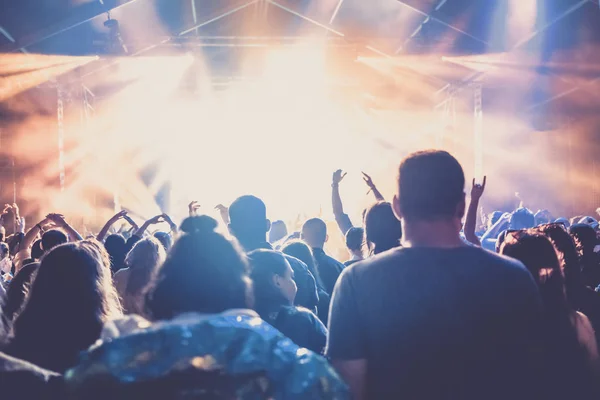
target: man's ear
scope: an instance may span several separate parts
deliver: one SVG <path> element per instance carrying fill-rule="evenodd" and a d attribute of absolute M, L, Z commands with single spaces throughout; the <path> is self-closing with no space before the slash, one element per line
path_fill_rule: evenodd
<path fill-rule="evenodd" d="M 266 231 L 264 232 L 269 232 L 271 228 L 271 221 L 268 219 L 266 219 L 266 226 L 265 224 Z"/>
<path fill-rule="evenodd" d="M 329 238 L 328 234 L 327 236 L 326 234 L 325 242 L 328 242 Z"/>
<path fill-rule="evenodd" d="M 392 204 L 393 211 L 397 219 L 400 220 L 402 219 L 402 211 L 400 206 L 400 202 L 398 196 L 399 195 L 394 195 L 393 199 Z"/>

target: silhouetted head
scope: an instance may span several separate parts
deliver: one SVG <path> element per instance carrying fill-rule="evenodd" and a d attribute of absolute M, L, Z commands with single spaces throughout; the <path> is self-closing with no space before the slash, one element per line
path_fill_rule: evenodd
<path fill-rule="evenodd" d="M 46 253 L 53 249 L 53 248 L 57 246 L 68 242 L 68 238 L 62 231 L 56 230 L 49 230 L 43 234 L 41 240 L 41 244 L 42 250 Z"/>
<path fill-rule="evenodd" d="M 232 235 L 236 237 L 242 246 L 247 250 L 251 250 L 266 241 L 266 235 L 270 228 L 270 222 L 267 218 L 266 213 L 266 206 L 262 200 L 254 196 L 248 195 L 237 198 L 229 208 L 229 214 L 230 220 L 229 229 Z"/>
<path fill-rule="evenodd" d="M 552 221 L 552 217 L 549 211 L 547 210 L 539 210 L 534 216 L 535 222 L 535 226 L 539 226 L 540 225 L 549 223 Z"/>
<path fill-rule="evenodd" d="M 359 227 L 353 227 L 347 231 L 345 237 L 345 243 L 347 248 L 351 253 L 356 254 L 362 252 L 365 241 L 365 232 L 363 228 Z"/>
<path fill-rule="evenodd" d="M 386 202 L 380 202 L 371 206 L 367 211 L 365 218 L 365 233 L 367 245 L 375 255 L 399 246 L 402 235 L 402 230 L 401 223 L 396 217 L 393 211 L 391 203 Z"/>
<path fill-rule="evenodd" d="M 283 305 L 292 306 L 297 292 L 297 288 L 294 278 L 294 273 L 289 263 L 281 253 L 275 251 L 258 249 L 248 254 L 251 269 L 250 276 L 253 283 L 255 303 L 255 309 L 260 313 L 272 307 Z"/>
<path fill-rule="evenodd" d="M 206 216 L 188 217 L 181 225 L 182 235 L 177 239 L 170 251 L 164 264 L 154 282 L 150 287 L 147 299 L 147 308 L 155 319 L 170 319 L 180 314 L 189 312 L 208 313 L 219 313 L 231 309 L 252 307 L 252 296 L 248 274 L 248 266 L 245 256 L 235 243 L 226 239 L 223 235 L 215 231 L 218 225 L 215 219 Z"/>
<path fill-rule="evenodd" d="M 568 219 L 566 218 L 564 218 L 560 217 L 562 218 L 558 218 L 553 222 L 561 224 L 567 229 L 571 226 L 571 225 Z"/>
<path fill-rule="evenodd" d="M 526 208 L 520 208 L 512 213 L 509 224 L 511 230 L 520 230 L 527 229 L 531 228 L 535 226 L 535 216 L 531 211 Z"/>
<path fill-rule="evenodd" d="M 291 241 L 285 244 L 281 250 L 283 253 L 296 258 L 300 260 L 305 263 L 317 282 L 318 286 L 323 287 L 323 285 L 320 276 L 316 267 L 316 262 L 313 255 L 311 248 L 304 242 L 299 240 L 294 240 L 296 241 Z"/>
<path fill-rule="evenodd" d="M 40 260 L 44 253 L 44 252 L 42 248 L 42 243 L 41 238 L 40 240 L 36 240 L 33 244 L 31 250 L 31 257 L 36 260 Z"/>
<path fill-rule="evenodd" d="M 271 228 L 269 232 L 269 243 L 273 244 L 286 237 L 288 233 L 287 227 L 284 221 L 278 220 L 271 223 Z"/>
<path fill-rule="evenodd" d="M 597 222 L 599 221 L 594 218 L 590 216 L 585 216 L 587 217 L 583 217 L 580 221 L 579 219 L 578 224 L 584 224 L 588 225 L 594 229 L 598 229 L 599 223 Z"/>
<path fill-rule="evenodd" d="M 577 245 L 579 250 L 582 255 L 589 254 L 593 253 L 594 249 L 598 244 L 598 241 L 595 230 L 590 226 L 586 224 L 575 224 L 570 227 L 569 232 L 573 238 Z"/>
<path fill-rule="evenodd" d="M 306 221 L 302 227 L 301 236 L 302 240 L 306 242 L 311 248 L 315 248 L 322 249 L 325 243 L 328 239 L 327 231 L 327 227 L 324 221 L 318 218 L 314 218 Z"/>
<path fill-rule="evenodd" d="M 399 217 L 408 222 L 451 220 L 457 225 L 457 234 L 460 227 L 460 223 L 465 211 L 465 195 L 464 191 L 465 179 L 461 165 L 453 156 L 444 151 L 431 150 L 413 153 L 404 159 L 399 167 L 398 186 L 398 192 L 394 199 L 394 210 Z"/>
<path fill-rule="evenodd" d="M 125 239 L 121 235 L 117 234 L 112 234 L 107 237 L 105 241 L 104 246 L 110 258 L 110 263 L 112 272 L 114 273 L 121 269 L 125 267 L 124 263 L 127 252 L 127 247 Z"/>
<path fill-rule="evenodd" d="M 153 236 L 160 242 L 165 250 L 166 251 L 170 251 L 168 250 L 172 247 L 173 241 L 171 234 L 166 232 L 158 231 L 160 232 L 155 232 Z"/>

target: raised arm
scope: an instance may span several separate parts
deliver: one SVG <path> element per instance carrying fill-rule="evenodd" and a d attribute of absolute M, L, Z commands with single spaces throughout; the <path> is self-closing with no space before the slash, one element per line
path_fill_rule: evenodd
<path fill-rule="evenodd" d="M 340 183 L 346 175 L 341 169 L 334 172 L 332 178 L 332 207 L 334 216 L 339 228 L 343 235 L 345 235 L 347 231 L 353 227 L 352 223 L 349 218 L 344 212 L 341 197 L 339 191 L 339 185 Z"/>
<path fill-rule="evenodd" d="M 99 233 L 96 238 L 98 241 L 103 242 L 109 231 L 113 225 L 126 216 L 127 213 L 124 209 L 109 219 Z"/>
<path fill-rule="evenodd" d="M 42 227 L 46 225 L 51 222 L 48 218 L 45 218 L 32 227 L 24 236 L 19 247 L 19 250 L 15 256 L 14 260 L 15 268 L 15 272 L 17 272 L 21 269 L 23 265 L 23 261 L 31 258 L 31 248 L 33 244 L 37 238 L 42 232 Z"/>
<path fill-rule="evenodd" d="M 509 222 L 511 215 L 510 213 L 504 213 L 493 226 L 488 229 L 480 239 L 482 244 L 485 240 L 492 239 L 496 239 L 502 231 L 508 229 Z"/>
<path fill-rule="evenodd" d="M 171 217 L 167 214 L 163 214 L 163 217 L 166 223 L 169 225 L 171 232 L 176 233 L 177 233 L 178 228 L 176 224 L 173 221 Z"/>
<path fill-rule="evenodd" d="M 486 177 L 484 176 L 482 184 L 476 184 L 474 178 L 472 184 L 471 199 L 466 216 L 464 230 L 465 239 L 469 242 L 477 246 L 481 246 L 481 243 L 475 232 L 476 229 L 477 213 L 479 206 L 479 201 L 485 190 L 486 182 Z"/>
<path fill-rule="evenodd" d="M 68 236 L 70 241 L 78 241 L 83 240 L 83 238 L 76 229 L 67 223 L 63 215 L 59 214 L 50 214 L 46 217 L 58 227 L 61 228 L 65 231 Z"/>
<path fill-rule="evenodd" d="M 369 192 L 373 193 L 377 201 L 384 202 L 385 200 L 383 196 L 377 188 L 372 179 L 369 175 L 363 172 L 362 171 L 363 177 L 363 179 L 369 188 Z"/>
<path fill-rule="evenodd" d="M 142 238 L 148 228 L 152 225 L 158 224 L 166 221 L 164 215 L 162 214 L 157 216 L 156 216 L 144 222 L 144 223 L 134 234 L 134 235 Z"/>

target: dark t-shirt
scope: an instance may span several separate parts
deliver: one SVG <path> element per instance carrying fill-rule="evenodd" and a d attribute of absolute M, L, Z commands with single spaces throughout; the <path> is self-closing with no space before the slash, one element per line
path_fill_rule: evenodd
<path fill-rule="evenodd" d="M 344 265 L 326 254 L 323 249 L 313 248 L 313 253 L 316 263 L 317 269 L 325 290 L 328 294 L 332 293 L 336 282 L 344 268 Z"/>
<path fill-rule="evenodd" d="M 539 372 L 536 356 L 538 352 L 536 337 L 541 315 L 541 302 L 536 285 L 523 264 L 474 247 L 463 247 L 454 249 L 416 248 L 398 248 L 347 268 L 338 281 L 332 299 L 329 323 L 329 340 L 326 354 L 334 360 L 350 360 L 365 359 L 367 363 L 367 399 L 507 399 L 536 398 Z"/>
<path fill-rule="evenodd" d="M 299 307 L 280 306 L 277 309 L 260 311 L 259 313 L 262 318 L 290 339 L 299 346 L 313 351 L 319 354 L 323 354 L 326 343 L 327 329 L 315 314 L 307 309 Z"/>

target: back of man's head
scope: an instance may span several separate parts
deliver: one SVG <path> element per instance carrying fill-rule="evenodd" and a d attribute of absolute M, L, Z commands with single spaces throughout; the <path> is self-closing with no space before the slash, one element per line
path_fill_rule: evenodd
<path fill-rule="evenodd" d="M 280 240 L 285 238 L 288 234 L 287 227 L 284 221 L 280 220 L 272 222 L 270 231 L 269 232 L 269 243 L 274 243 Z"/>
<path fill-rule="evenodd" d="M 318 218 L 314 218 L 306 221 L 302 228 L 302 238 L 310 247 L 315 248 L 323 248 L 325 243 L 327 240 L 327 229 L 326 225 L 324 221 Z"/>
<path fill-rule="evenodd" d="M 246 195 L 238 198 L 230 205 L 229 210 L 230 223 L 229 227 L 232 234 L 243 244 L 249 241 L 265 241 L 266 235 L 270 228 L 270 223 L 267 218 L 266 213 L 266 207 L 264 202 L 260 199 L 254 196 Z"/>
<path fill-rule="evenodd" d="M 443 219 L 462 218 L 465 206 L 464 191 L 465 180 L 464 173 L 460 164 L 453 156 L 444 151 L 429 150 L 414 153 L 405 158 L 400 165 L 399 170 L 398 183 L 397 210 L 403 218 L 409 221 L 417 221 L 421 220 L 432 221 Z"/>
<path fill-rule="evenodd" d="M 68 242 L 68 238 L 62 231 L 56 230 L 49 230 L 42 235 L 41 242 L 41 246 L 44 252 L 47 253 L 55 247 Z"/>
<path fill-rule="evenodd" d="M 365 235 L 363 227 L 353 227 L 348 230 L 345 236 L 346 247 L 351 251 L 359 251 L 363 248 L 364 242 L 364 237 Z"/>
<path fill-rule="evenodd" d="M 509 226 L 510 224 L 510 229 L 517 230 L 533 228 L 536 224 L 534 215 L 529 209 L 525 208 L 520 208 L 513 212 L 511 216 Z"/>

